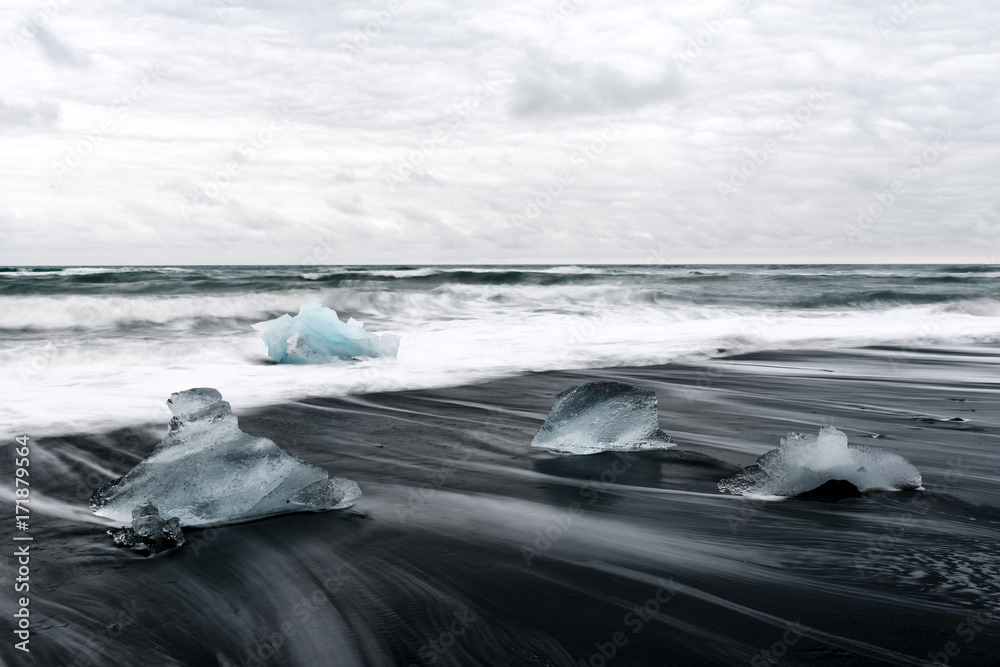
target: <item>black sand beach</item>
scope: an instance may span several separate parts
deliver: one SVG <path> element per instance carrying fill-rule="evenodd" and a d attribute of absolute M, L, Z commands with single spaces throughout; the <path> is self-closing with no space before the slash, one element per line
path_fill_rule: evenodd
<path fill-rule="evenodd" d="M 365 496 L 349 511 L 286 516 L 218 529 L 188 530 L 185 547 L 146 559 L 113 546 L 99 520 L 83 522 L 92 488 L 131 469 L 163 437 L 164 423 L 105 434 L 38 439 L 32 464 L 34 507 L 31 655 L 24 665 L 917 665 L 996 665 L 1000 659 L 1000 524 L 998 375 L 1000 347 L 910 349 L 881 349 L 757 354 L 690 364 L 529 374 L 469 386 L 300 401 L 248 412 L 234 405 L 242 430 L 272 439 L 295 455 L 358 482 Z M 892 448 L 922 471 L 925 491 L 870 494 L 862 498 L 755 501 L 719 493 L 717 483 L 777 444 L 788 431 L 816 432 L 832 423 L 854 442 Z M 660 452 L 567 457 L 529 448 L 556 392 L 593 379 L 613 379 L 652 389 L 658 394 L 661 425 L 677 446 Z"/>

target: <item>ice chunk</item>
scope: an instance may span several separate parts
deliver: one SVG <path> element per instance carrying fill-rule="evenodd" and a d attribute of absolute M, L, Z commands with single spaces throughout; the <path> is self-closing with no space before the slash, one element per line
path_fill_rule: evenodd
<path fill-rule="evenodd" d="M 668 436 L 658 428 L 657 397 L 652 391 L 617 382 L 600 381 L 583 384 L 556 394 L 550 413 L 531 443 L 535 447 L 576 454 L 590 454 L 607 451 L 632 451 L 648 449 L 663 449 L 673 445 Z"/>
<path fill-rule="evenodd" d="M 349 359 L 357 357 L 395 357 L 398 351 L 399 337 L 391 334 L 375 335 L 364 330 L 363 323 L 350 318 L 347 323 L 341 322 L 336 312 L 317 303 L 309 303 L 300 307 L 299 314 L 293 317 L 287 314 L 276 319 L 258 323 L 253 325 L 267 345 L 269 357 L 281 363 L 296 364 L 327 363 L 335 359 Z"/>
<path fill-rule="evenodd" d="M 795 496 L 815 489 L 832 480 L 844 480 L 862 491 L 914 489 L 921 486 L 922 478 L 918 470 L 902 456 L 875 446 L 850 444 L 846 435 L 832 426 L 823 426 L 818 435 L 793 433 L 782 439 L 779 447 L 764 454 L 753 464 L 734 476 L 718 482 L 720 490 L 740 495 L 773 496 Z"/>
<path fill-rule="evenodd" d="M 98 515 L 125 522 L 130 519 L 133 508 L 152 502 L 165 516 L 178 518 L 180 526 L 202 526 L 241 522 L 277 514 L 302 511 L 319 511 L 349 507 L 362 495 L 356 483 L 342 478 L 330 479 L 328 473 L 293 456 L 270 440 L 242 433 L 228 403 L 216 389 L 200 388 L 173 394 L 168 403 L 173 414 L 167 435 L 154 449 L 152 453 L 121 478 L 103 485 L 95 491 L 90 500 L 91 509 Z"/>
<path fill-rule="evenodd" d="M 132 511 L 132 526 L 123 528 L 116 531 L 108 530 L 116 545 L 128 548 L 151 555 L 157 552 L 181 546 L 185 541 L 177 516 L 164 521 L 161 517 L 156 507 L 149 503 L 135 507 Z"/>

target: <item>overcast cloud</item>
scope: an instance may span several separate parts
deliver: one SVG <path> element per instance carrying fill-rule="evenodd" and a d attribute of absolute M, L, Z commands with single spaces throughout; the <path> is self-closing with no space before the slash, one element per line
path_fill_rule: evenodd
<path fill-rule="evenodd" d="M 872 0 L 674 3 L 586 0 L 485 5 L 411 0 L 341 2 L 258 0 L 94 2 L 47 0 L 4 4 L 0 12 L 4 73 L 0 85 L 0 264 L 247 263 L 684 262 L 999 261 L 999 5 L 986 0 L 878 2 Z"/>

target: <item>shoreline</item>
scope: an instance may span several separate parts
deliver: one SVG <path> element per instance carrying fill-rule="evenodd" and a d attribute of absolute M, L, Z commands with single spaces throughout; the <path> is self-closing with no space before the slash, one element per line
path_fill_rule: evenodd
<path fill-rule="evenodd" d="M 964 357 L 990 356 L 989 351 L 994 351 L 1000 365 L 1000 342 L 981 342 L 955 345 L 925 344 L 911 346 L 881 345 L 835 348 L 793 348 L 746 352 L 699 359 L 685 359 L 646 365 L 630 365 L 524 371 L 460 384 L 327 395 L 323 394 L 309 394 L 288 400 L 271 402 L 249 408 L 233 403 L 233 408 L 237 415 L 252 415 L 285 405 L 330 399 L 348 399 L 355 397 L 444 392 L 514 381 L 519 378 L 562 376 L 572 379 L 592 374 L 594 378 L 624 376 L 641 378 L 662 371 L 668 375 L 674 370 L 697 369 L 692 391 L 710 386 L 721 365 L 734 364 L 751 364 L 761 368 L 770 366 L 791 371 L 795 366 L 783 366 L 780 362 L 820 362 L 824 359 L 865 358 L 872 356 L 884 356 L 894 367 L 907 364 L 906 357 L 933 354 L 952 355 L 960 359 Z M 143 421 L 101 429 L 80 431 L 44 432 L 39 438 L 91 437 L 134 430 L 165 428 L 170 414 L 165 412 L 166 418 L 162 425 L 155 421 Z M 675 378 L 681 383 L 685 382 L 683 372 Z M 173 391 L 180 391 L 194 387 L 179 387 Z M 165 405 L 169 394 L 161 398 Z M 268 359 L 266 365 L 277 365 Z"/>

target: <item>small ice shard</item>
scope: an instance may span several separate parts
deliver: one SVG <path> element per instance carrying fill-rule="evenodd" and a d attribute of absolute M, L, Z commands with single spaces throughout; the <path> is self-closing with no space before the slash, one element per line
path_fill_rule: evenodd
<path fill-rule="evenodd" d="M 242 432 L 228 402 L 213 388 L 200 388 L 172 394 L 168 404 L 173 414 L 167 435 L 148 456 L 123 477 L 100 486 L 90 498 L 90 507 L 98 515 L 125 522 L 130 518 L 133 508 L 152 502 L 165 516 L 178 518 L 181 526 L 203 526 L 242 522 L 278 514 L 305 511 L 322 511 L 349 507 L 360 497 L 361 491 L 355 482 L 342 478 L 331 479 L 325 470 L 309 464 L 281 449 L 273 441 Z"/>
<path fill-rule="evenodd" d="M 915 489 L 921 486 L 921 474 L 912 464 L 900 455 L 874 446 L 849 444 L 847 435 L 831 426 L 823 426 L 818 435 L 793 433 L 782 439 L 779 447 L 764 454 L 753 464 L 734 476 L 719 481 L 719 490 L 739 495 L 772 496 L 794 496 L 812 491 L 833 480 L 849 483 L 861 491 Z"/>
<path fill-rule="evenodd" d="M 116 545 L 151 555 L 155 553 L 183 545 L 185 540 L 177 516 L 164 521 L 155 506 L 149 503 L 135 507 L 132 511 L 132 526 L 108 531 Z"/>
<path fill-rule="evenodd" d="M 556 394 L 550 413 L 531 443 L 533 447 L 575 454 L 591 454 L 608 451 L 632 451 L 652 449 L 663 449 L 673 446 L 668 436 L 659 429 L 656 394 L 652 391 L 617 382 L 600 381 L 583 384 Z"/>
<path fill-rule="evenodd" d="M 276 319 L 262 322 L 253 325 L 267 345 L 269 357 L 280 363 L 295 364 L 316 364 L 327 363 L 335 359 L 350 359 L 358 357 L 395 357 L 398 351 L 399 337 L 391 334 L 375 335 L 364 330 L 363 323 L 350 318 L 346 324 L 339 319 L 336 312 L 317 303 L 309 303 L 300 307 L 299 314 L 294 317 L 286 314 Z"/>

